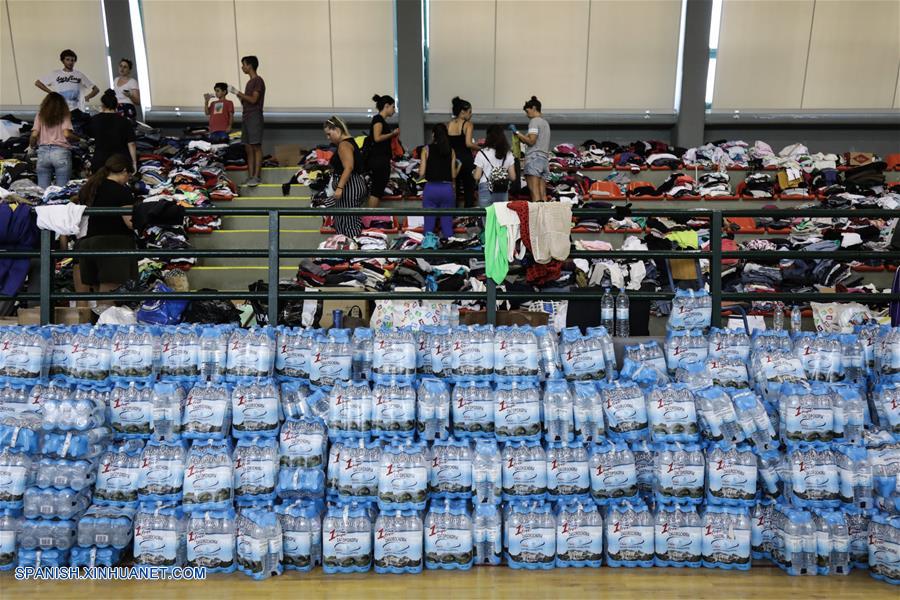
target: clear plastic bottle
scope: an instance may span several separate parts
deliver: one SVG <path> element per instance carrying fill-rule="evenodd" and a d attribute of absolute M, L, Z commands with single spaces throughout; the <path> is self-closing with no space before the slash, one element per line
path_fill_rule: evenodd
<path fill-rule="evenodd" d="M 780 331 L 784 330 L 784 313 L 783 304 L 780 302 L 776 302 L 774 309 L 773 316 L 773 329 L 776 331 Z"/>
<path fill-rule="evenodd" d="M 790 327 L 792 335 L 799 334 L 802 330 L 802 314 L 799 306 L 795 305 L 791 308 L 790 317 Z"/>
<path fill-rule="evenodd" d="M 620 289 L 616 299 L 615 311 L 616 319 L 615 329 L 616 333 L 616 337 L 630 337 L 630 318 L 629 299 L 625 289 Z"/>
<path fill-rule="evenodd" d="M 11 569 L 17 563 L 17 536 L 20 526 L 20 520 L 13 509 L 0 509 L 0 571 Z"/>
<path fill-rule="evenodd" d="M 477 439 L 475 445 L 472 467 L 473 490 L 473 501 L 474 505 L 485 504 L 499 504 L 502 496 L 502 473 L 500 449 L 495 441 L 487 439 Z"/>
<path fill-rule="evenodd" d="M 609 287 L 604 287 L 604 291 L 601 300 L 601 326 L 611 332 L 615 331 L 615 315 L 616 303 L 610 291 Z"/>

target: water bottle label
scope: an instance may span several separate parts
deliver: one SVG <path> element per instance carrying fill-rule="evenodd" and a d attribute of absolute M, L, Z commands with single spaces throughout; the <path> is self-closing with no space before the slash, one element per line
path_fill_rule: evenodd
<path fill-rule="evenodd" d="M 329 427 L 336 431 L 343 431 L 366 432 L 370 430 L 372 425 L 370 400 L 367 396 L 357 395 L 353 392 L 340 392 L 333 395 L 330 402 L 329 411 Z"/>
<path fill-rule="evenodd" d="M 654 526 L 627 524 L 614 515 L 607 524 L 607 550 L 610 560 L 621 561 L 643 561 L 652 560 L 654 555 Z"/>
<path fill-rule="evenodd" d="M 144 458 L 140 472 L 138 493 L 142 495 L 155 494 L 162 495 L 179 493 L 182 488 L 184 476 L 184 467 L 181 461 L 175 460 L 167 460 L 159 458 L 153 459 Z"/>
<path fill-rule="evenodd" d="M 273 431 L 277 430 L 279 423 L 278 409 L 280 404 L 277 395 L 269 395 L 264 388 L 260 396 L 254 397 L 248 395 L 246 391 L 242 392 L 236 390 L 232 397 L 233 425 L 236 431 L 252 432 Z"/>
<path fill-rule="evenodd" d="M 382 390 L 374 392 L 374 409 L 375 413 L 373 423 L 374 429 L 391 433 L 405 432 L 412 433 L 415 428 L 415 398 L 412 394 L 404 398 L 402 389 L 397 388 L 397 394 L 390 394 L 389 390 Z"/>
<path fill-rule="evenodd" d="M 115 466 L 111 461 L 115 459 L 114 455 L 103 460 L 98 471 L 94 498 L 114 502 L 132 502 L 137 500 L 137 493 L 138 483 L 141 473 L 141 469 L 137 467 Z"/>
<path fill-rule="evenodd" d="M 895 393 L 892 398 L 885 392 L 881 399 L 880 406 L 881 410 L 879 414 L 884 416 L 886 428 L 895 433 L 900 433 L 900 393 Z"/>
<path fill-rule="evenodd" d="M 444 374 L 449 373 L 453 366 L 452 356 L 452 343 L 448 342 L 435 341 L 430 350 L 432 372 L 436 374 Z"/>
<path fill-rule="evenodd" d="M 601 321 L 614 321 L 615 312 L 615 308 L 601 308 Z"/>
<path fill-rule="evenodd" d="M 208 533 L 189 530 L 187 536 L 187 558 L 189 565 L 194 566 L 212 568 L 228 568 L 234 563 L 235 539 L 234 534 L 222 533 Z M 221 521 L 213 520 L 214 524 Z"/>
<path fill-rule="evenodd" d="M 14 560 L 16 548 L 16 532 L 12 530 L 2 530 L 0 533 L 0 565 L 11 564 Z"/>
<path fill-rule="evenodd" d="M 496 371 L 505 373 L 509 375 L 523 375 L 536 373 L 539 365 L 537 343 L 518 341 L 510 342 L 504 339 L 496 339 L 494 351 L 495 363 L 494 367 Z"/>
<path fill-rule="evenodd" d="M 667 362 L 669 370 L 674 370 L 678 368 L 682 368 L 686 365 L 697 362 L 703 362 L 707 359 L 708 353 L 708 347 L 705 345 L 701 347 L 696 347 L 692 345 L 694 343 L 692 339 L 687 337 L 673 338 L 673 343 L 667 346 Z"/>
<path fill-rule="evenodd" d="M 308 347 L 302 347 L 288 343 L 288 340 L 281 340 L 277 347 L 275 365 L 275 369 L 278 374 L 288 377 L 307 377 L 309 369 L 309 360 L 310 352 Z"/>
<path fill-rule="evenodd" d="M 503 471 L 503 491 L 508 494 L 523 496 L 541 494 L 545 492 L 547 487 L 547 466 L 545 461 L 522 456 L 521 457 L 513 456 L 505 463 Z"/>
<path fill-rule="evenodd" d="M 498 399 L 495 409 L 495 434 L 499 437 L 503 436 L 510 437 L 516 436 L 521 437 L 538 435 L 541 431 L 541 405 L 537 394 L 525 394 L 520 391 L 513 391 L 518 397 L 511 395 Z"/>
<path fill-rule="evenodd" d="M 195 376 L 199 374 L 199 343 L 190 343 L 186 340 L 164 340 L 162 344 L 162 363 L 160 371 L 163 375 L 184 376 Z"/>
<path fill-rule="evenodd" d="M 143 525 L 136 525 L 134 533 L 134 555 L 136 564 L 152 566 L 175 566 L 177 560 L 178 534 L 176 530 L 162 529 L 155 530 Z"/>
<path fill-rule="evenodd" d="M 711 495 L 721 498 L 749 500 L 754 499 L 757 485 L 757 470 L 756 466 L 729 464 L 723 459 L 714 464 L 709 464 L 709 490 Z"/>
<path fill-rule="evenodd" d="M 551 459 L 547 468 L 547 487 L 550 494 L 559 495 L 587 494 L 590 489 L 590 469 L 587 461 L 571 462 L 560 463 L 557 459 Z"/>
<path fill-rule="evenodd" d="M 591 491 L 594 496 L 600 498 L 612 498 L 632 496 L 637 492 L 637 471 L 634 464 L 611 465 L 605 465 L 601 463 L 595 466 L 591 472 Z"/>
<path fill-rule="evenodd" d="M 215 397 L 205 394 L 196 394 L 193 389 L 188 395 L 185 402 L 182 427 L 184 431 L 202 434 L 216 434 L 224 432 L 225 424 L 225 416 L 229 400 L 225 394 Z"/>
<path fill-rule="evenodd" d="M 283 551 L 284 557 L 283 561 L 285 566 L 306 567 L 311 566 L 312 562 L 312 533 L 309 531 L 299 531 L 283 530 Z"/>
<path fill-rule="evenodd" d="M 590 350 L 576 353 L 570 349 L 562 357 L 563 370 L 566 377 L 570 379 L 582 379 L 596 375 L 605 372 L 605 358 L 602 349 Z"/>
<path fill-rule="evenodd" d="M 378 496 L 380 501 L 396 503 L 408 502 L 417 503 L 424 503 L 427 499 L 428 473 L 427 469 L 424 465 L 412 466 L 401 466 L 390 462 L 380 466 L 378 485 Z"/>
<path fill-rule="evenodd" d="M 23 500 L 27 477 L 27 469 L 25 466 L 11 465 L 0 465 L 0 502 L 17 502 Z"/>
<path fill-rule="evenodd" d="M 353 566 L 361 563 L 367 565 L 371 559 L 372 551 L 372 531 L 356 532 L 347 532 L 335 529 L 330 530 L 323 532 L 323 560 L 326 565 L 343 566 Z"/>
<path fill-rule="evenodd" d="M 769 355 L 765 356 L 762 362 L 762 370 L 765 381 L 800 381 L 806 378 L 804 369 L 801 361 L 792 355 L 783 354 Z"/>
<path fill-rule="evenodd" d="M 675 301 L 673 307 L 669 320 L 669 329 L 701 329 L 709 327 L 711 322 L 711 307 L 707 306 L 689 306 L 683 302 Z"/>
<path fill-rule="evenodd" d="M 750 346 L 745 344 L 733 344 L 734 340 L 726 337 L 721 337 L 717 344 L 710 344 L 709 348 L 708 357 L 713 358 L 742 361 L 746 362 L 750 355 Z"/>
<path fill-rule="evenodd" d="M 714 385 L 736 387 L 746 387 L 749 380 L 747 369 L 745 363 L 728 363 L 716 360 L 707 362 L 708 370 Z"/>
<path fill-rule="evenodd" d="M 799 441 L 829 440 L 833 437 L 834 423 L 834 416 L 832 407 L 818 408 L 807 405 L 801 402 L 800 406 L 790 409 L 785 416 L 786 430 L 786 435 L 788 439 Z"/>
<path fill-rule="evenodd" d="M 423 555 L 423 536 L 421 530 L 405 531 L 390 531 L 380 527 L 375 533 L 374 558 L 376 566 L 383 567 L 416 567 L 421 563 Z"/>
<path fill-rule="evenodd" d="M 656 553 L 661 559 L 677 563 L 684 563 L 699 562 L 702 557 L 702 537 L 703 531 L 702 527 L 681 525 L 674 523 L 671 517 L 664 522 L 655 524 L 655 547 Z"/>
<path fill-rule="evenodd" d="M 73 344 L 70 339 L 68 342 L 56 343 L 52 346 L 50 353 L 50 375 L 66 375 L 70 374 L 72 363 L 71 359 L 72 355 Z"/>
<path fill-rule="evenodd" d="M 257 343 L 235 339 L 229 348 L 226 364 L 226 369 L 229 374 L 238 376 L 263 377 L 269 374 L 273 362 L 272 349 L 268 343 Z"/>
<path fill-rule="evenodd" d="M 72 374 L 78 378 L 95 380 L 104 379 L 108 374 L 110 362 L 110 353 L 108 348 L 104 347 L 96 347 L 73 344 L 71 360 L 72 370 Z"/>
<path fill-rule="evenodd" d="M 234 463 L 233 480 L 234 492 L 235 496 L 261 496 L 270 494 L 275 491 L 277 466 L 274 459 L 258 458 L 245 458 L 237 457 Z"/>
<path fill-rule="evenodd" d="M 646 407 L 643 396 L 640 391 L 636 390 L 611 390 L 604 395 L 604 410 L 608 427 L 612 431 L 618 433 L 625 433 L 643 429 L 647 427 L 647 418 Z"/>
<path fill-rule="evenodd" d="M 150 434 L 152 430 L 152 406 L 150 402 L 141 400 L 132 402 L 125 399 L 125 393 L 114 393 L 110 407 L 110 424 L 113 431 L 122 434 Z"/>
<path fill-rule="evenodd" d="M 670 435 L 675 434 L 696 434 L 698 430 L 695 404 L 691 395 L 676 393 L 663 395 L 662 391 L 652 396 L 647 403 L 649 423 L 654 434 Z"/>
<path fill-rule="evenodd" d="M 231 466 L 202 467 L 190 464 L 185 474 L 183 489 L 184 494 L 183 499 L 184 504 L 195 504 L 230 501 L 232 495 L 233 475 Z"/>
<path fill-rule="evenodd" d="M 676 459 L 667 464 L 661 464 L 658 474 L 660 493 L 670 498 L 702 498 L 704 489 L 704 466 L 684 464 Z"/>
<path fill-rule="evenodd" d="M 487 393 L 478 393 L 475 388 L 464 388 L 456 387 L 452 403 L 452 411 L 454 426 L 457 431 L 480 432 L 494 432 L 494 405 L 493 394 Z"/>
<path fill-rule="evenodd" d="M 0 346 L 0 370 L 2 374 L 9 377 L 30 378 L 40 377 L 43 358 L 43 350 L 42 346 L 25 344 L 20 339 L 19 343 L 5 343 Z"/>
<path fill-rule="evenodd" d="M 603 548 L 603 533 L 601 525 L 589 525 L 579 523 L 575 516 L 568 513 L 560 513 L 556 533 L 556 553 L 559 560 L 572 561 L 601 561 Z"/>
<path fill-rule="evenodd" d="M 836 466 L 832 464 L 817 464 L 801 460 L 797 462 L 792 462 L 792 483 L 794 496 L 806 500 L 838 500 L 840 488 L 839 477 Z"/>
<path fill-rule="evenodd" d="M 378 460 L 368 460 L 363 456 L 356 456 L 350 454 L 345 458 L 341 458 L 341 467 L 339 473 L 339 494 L 350 496 L 376 496 L 378 488 L 378 470 L 380 465 Z"/>
<path fill-rule="evenodd" d="M 431 488 L 433 492 L 454 493 L 464 493 L 472 489 L 472 465 L 470 461 L 459 458 L 451 458 L 435 455 L 432 461 L 431 476 Z"/>
<path fill-rule="evenodd" d="M 552 559 L 556 551 L 556 530 L 548 527 L 536 527 L 520 524 L 510 531 L 508 544 L 509 560 L 515 562 L 521 563 L 542 562 L 547 559 Z"/>
<path fill-rule="evenodd" d="M 152 375 L 153 361 L 153 348 L 152 344 L 120 342 L 116 340 L 113 344 L 110 374 L 126 377 L 146 377 Z"/>
<path fill-rule="evenodd" d="M 392 342 L 384 340 L 379 340 L 374 349 L 373 356 L 373 370 L 380 372 L 387 370 L 391 372 L 403 371 L 404 372 L 414 372 L 416 368 L 416 345 L 412 342 Z"/>
<path fill-rule="evenodd" d="M 473 541 L 471 529 L 446 529 L 434 524 L 425 530 L 425 542 L 424 546 L 427 562 L 432 563 L 443 563 L 456 562 L 460 564 L 467 564 L 473 559 Z"/>
<path fill-rule="evenodd" d="M 338 381 L 347 381 L 350 379 L 352 370 L 352 356 L 348 355 L 324 355 L 320 352 L 317 352 L 311 356 L 309 370 L 309 375 L 311 381 L 321 385 L 332 385 Z"/>
<path fill-rule="evenodd" d="M 239 533 L 237 537 L 236 545 L 238 565 L 248 569 L 252 572 L 262 572 L 265 560 L 268 550 L 268 545 L 267 540 L 255 538 L 247 533 Z"/>
<path fill-rule="evenodd" d="M 750 530 L 731 527 L 722 522 L 713 522 L 706 525 L 704 529 L 702 548 L 702 553 L 705 559 L 721 564 L 728 564 L 745 563 L 749 561 L 750 553 Z"/>
<path fill-rule="evenodd" d="M 284 466 L 313 468 L 323 466 L 323 456 L 326 445 L 325 435 L 320 431 L 303 431 L 285 426 L 281 431 L 279 447 L 280 464 Z"/>
<path fill-rule="evenodd" d="M 451 352 L 453 370 L 458 374 L 465 374 L 493 369 L 493 349 L 491 345 L 490 352 L 486 353 L 486 347 L 476 341 L 456 340 L 453 344 Z"/>

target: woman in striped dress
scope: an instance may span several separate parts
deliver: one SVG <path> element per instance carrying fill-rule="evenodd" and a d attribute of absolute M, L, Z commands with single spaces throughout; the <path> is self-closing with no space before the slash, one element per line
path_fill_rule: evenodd
<path fill-rule="evenodd" d="M 360 151 L 343 120 L 336 116 L 332 116 L 324 123 L 324 129 L 327 139 L 337 147 L 330 163 L 332 170 L 332 182 L 337 182 L 334 186 L 334 195 L 329 199 L 325 206 L 335 206 L 339 208 L 359 208 L 368 195 L 368 187 L 364 177 L 358 170 L 362 163 Z M 334 216 L 334 227 L 337 233 L 352 238 L 358 237 L 362 229 L 361 219 L 355 216 L 338 215 Z"/>

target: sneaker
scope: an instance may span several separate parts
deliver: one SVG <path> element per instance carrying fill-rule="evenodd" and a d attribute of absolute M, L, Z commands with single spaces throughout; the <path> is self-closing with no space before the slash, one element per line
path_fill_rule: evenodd
<path fill-rule="evenodd" d="M 248 178 L 245 184 L 248 187 L 257 187 L 260 183 L 260 182 L 259 178 L 255 177 L 251 177 L 249 178 Z"/>

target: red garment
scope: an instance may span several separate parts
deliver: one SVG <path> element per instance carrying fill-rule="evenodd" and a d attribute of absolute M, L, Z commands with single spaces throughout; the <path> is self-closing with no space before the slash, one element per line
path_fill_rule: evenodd
<path fill-rule="evenodd" d="M 226 132 L 230 131 L 231 122 L 234 114 L 234 106 L 231 100 L 219 100 L 217 99 L 209 104 L 209 123 L 208 128 L 210 133 L 215 132 Z"/>
<path fill-rule="evenodd" d="M 541 264 L 535 263 L 526 269 L 526 281 L 533 285 L 541 285 L 555 281 L 560 277 L 564 261 L 552 260 L 546 264 Z"/>
<path fill-rule="evenodd" d="M 514 210 L 519 217 L 520 223 L 520 237 L 526 248 L 530 253 L 532 249 L 530 239 L 529 219 L 528 217 L 529 209 L 527 201 L 514 201 L 508 203 L 507 206 L 510 210 Z"/>

